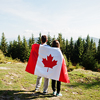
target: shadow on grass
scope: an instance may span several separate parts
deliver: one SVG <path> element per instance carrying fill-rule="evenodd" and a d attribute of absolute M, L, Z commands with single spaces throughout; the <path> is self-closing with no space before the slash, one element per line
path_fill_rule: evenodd
<path fill-rule="evenodd" d="M 93 82 L 87 83 L 89 82 L 85 83 L 80 82 L 82 83 L 78 83 L 78 82 L 67 85 L 69 87 L 77 87 L 81 86 L 85 88 L 87 88 L 87 89 L 92 87 L 93 89 L 94 85 L 96 88 L 96 86 L 100 86 L 100 81 L 96 81 L 98 82 Z"/>
<path fill-rule="evenodd" d="M 19 91 L 15 90 L 0 90 L 0 97 L 1 99 L 0 100 L 16 100 L 14 99 L 18 100 L 16 99 L 20 100 L 18 99 L 23 100 L 29 100 L 31 99 L 44 98 L 42 99 L 47 98 L 55 97 L 51 94 L 53 93 L 49 93 L 44 95 L 43 93 L 39 92 L 30 91 L 26 91 L 18 90 Z"/>

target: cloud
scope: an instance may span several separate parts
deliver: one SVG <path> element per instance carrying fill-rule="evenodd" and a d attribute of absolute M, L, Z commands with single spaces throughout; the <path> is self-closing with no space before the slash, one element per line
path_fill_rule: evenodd
<path fill-rule="evenodd" d="M 62 36 L 65 38 L 71 39 L 69 38 L 72 37 L 75 39 L 80 36 L 84 37 L 88 35 L 86 34 L 89 34 L 93 36 L 100 37 L 99 35 L 100 29 L 100 8 L 100 3 L 97 3 L 97 0 L 95 2 L 90 0 L 85 0 L 84 2 L 82 1 L 76 2 L 76 0 L 72 2 L 73 1 L 69 2 L 64 0 L 62 1 L 59 0 L 58 2 L 52 0 L 48 2 L 42 2 L 45 0 L 38 1 L 32 0 L 26 1 L 28 0 L 22 1 L 24 0 L 4 0 L 0 1 L 0 11 L 1 15 L 0 17 L 2 26 L 1 27 L 2 30 L 5 30 L 6 34 L 11 34 L 11 36 L 16 36 L 12 34 L 20 34 L 21 36 L 30 37 L 31 37 L 32 32 L 34 35 L 34 37 L 38 37 L 40 32 L 43 34 L 48 34 L 49 32 L 52 37 L 55 35 L 57 38 L 58 34 L 58 33 L 62 33 Z M 53 6 L 51 6 L 52 4 L 53 2 Z"/>

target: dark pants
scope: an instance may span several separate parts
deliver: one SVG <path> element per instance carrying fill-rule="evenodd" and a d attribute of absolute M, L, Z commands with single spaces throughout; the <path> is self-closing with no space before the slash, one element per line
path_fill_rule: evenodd
<path fill-rule="evenodd" d="M 60 81 L 57 81 L 57 93 L 61 92 L 60 91 L 61 83 Z M 55 91 L 56 91 L 55 84 L 56 84 L 56 80 L 52 80 L 52 90 Z"/>

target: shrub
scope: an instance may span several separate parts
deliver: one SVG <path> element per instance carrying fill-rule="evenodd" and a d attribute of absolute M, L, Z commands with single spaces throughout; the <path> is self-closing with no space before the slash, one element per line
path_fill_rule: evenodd
<path fill-rule="evenodd" d="M 68 64 L 68 68 L 69 67 L 73 66 L 71 60 L 69 60 Z"/>
<path fill-rule="evenodd" d="M 76 69 L 80 68 L 79 62 L 78 64 L 77 62 Z"/>
<path fill-rule="evenodd" d="M 11 62 L 19 62 L 21 60 L 17 59 L 13 59 L 10 57 L 4 56 L 3 52 L 0 50 L 0 63 L 4 63 Z"/>
<path fill-rule="evenodd" d="M 5 56 L 4 56 L 2 51 L 0 49 L 0 63 L 4 63 L 5 61 Z"/>
<path fill-rule="evenodd" d="M 68 62 L 67 58 L 65 54 L 63 54 L 66 64 L 66 66 L 68 66 Z"/>

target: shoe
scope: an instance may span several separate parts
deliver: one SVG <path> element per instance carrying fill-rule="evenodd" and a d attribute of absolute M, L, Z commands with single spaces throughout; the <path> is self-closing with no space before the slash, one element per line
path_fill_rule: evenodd
<path fill-rule="evenodd" d="M 48 92 L 43 91 L 43 93 L 44 95 L 48 93 Z"/>
<path fill-rule="evenodd" d="M 56 91 L 53 91 L 53 95 L 56 96 Z"/>
<path fill-rule="evenodd" d="M 40 90 L 38 89 L 33 90 L 36 92 L 37 92 Z"/>
<path fill-rule="evenodd" d="M 57 93 L 56 96 L 62 96 L 62 94 L 61 93 Z"/>

